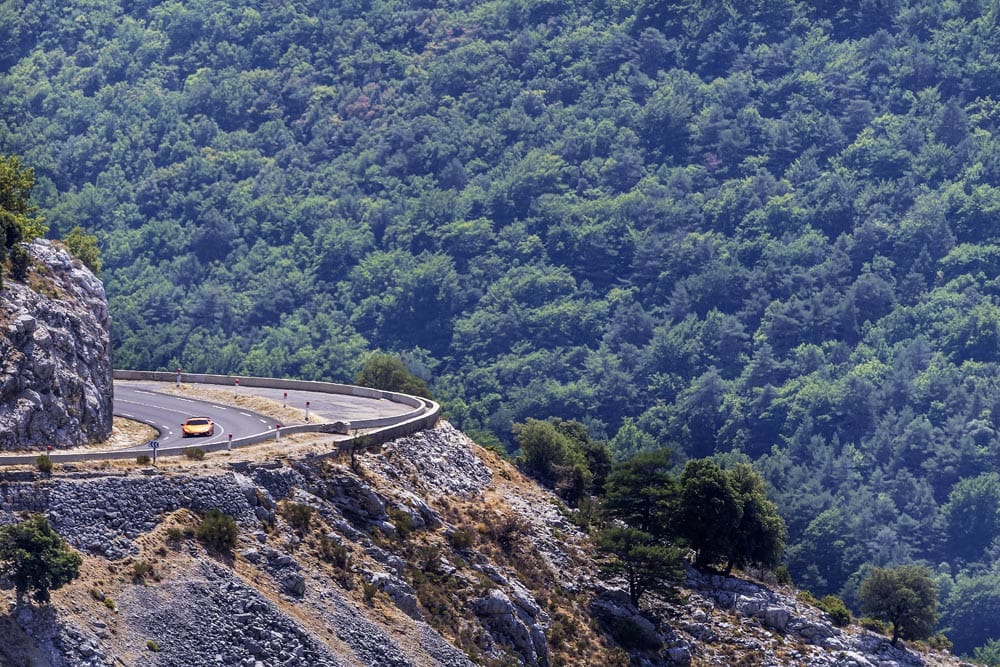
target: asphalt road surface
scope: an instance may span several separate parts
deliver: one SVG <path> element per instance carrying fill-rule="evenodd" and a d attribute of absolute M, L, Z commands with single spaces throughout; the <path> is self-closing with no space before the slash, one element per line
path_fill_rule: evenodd
<path fill-rule="evenodd" d="M 155 383 L 128 383 L 116 382 L 114 390 L 114 414 L 123 417 L 148 424 L 160 432 L 157 439 L 161 447 L 176 446 L 190 442 L 194 446 L 199 442 L 210 443 L 228 440 L 230 433 L 236 438 L 259 433 L 275 428 L 274 420 L 259 414 L 240 408 L 220 404 L 216 402 L 167 394 L 155 391 Z M 181 425 L 188 417 L 202 416 L 211 418 L 215 424 L 215 434 L 208 437 L 182 438 Z M 145 443 L 128 449 L 139 451 L 149 450 Z"/>

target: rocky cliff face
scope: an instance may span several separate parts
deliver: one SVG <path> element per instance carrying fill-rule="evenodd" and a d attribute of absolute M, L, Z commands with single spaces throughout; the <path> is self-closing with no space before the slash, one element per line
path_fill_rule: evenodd
<path fill-rule="evenodd" d="M 111 434 L 113 397 L 109 331 L 110 321 L 103 284 L 78 260 L 73 259 L 66 249 L 46 240 L 37 240 L 28 246 L 33 262 L 25 284 L 6 277 L 0 293 L 0 450 L 44 448 L 49 445 L 62 448 L 105 440 Z"/>
<path fill-rule="evenodd" d="M 230 463 L 227 455 L 211 455 L 204 463 L 172 462 L 155 469 L 129 464 L 90 469 L 58 468 L 52 478 L 38 478 L 34 470 L 0 473 L 0 525 L 24 510 L 45 512 L 54 528 L 85 556 L 81 579 L 53 593 L 52 607 L 12 609 L 13 591 L 0 598 L 0 664 L 86 665 L 322 665 L 341 666 L 598 665 L 606 667 L 633 665 L 706 665 L 899 667 L 960 664 L 950 656 L 889 646 L 888 639 L 856 628 L 836 628 L 820 611 L 783 592 L 750 581 L 689 571 L 689 580 L 673 599 L 648 599 L 642 612 L 631 606 L 620 584 L 599 574 L 591 542 L 573 524 L 556 498 L 444 423 L 437 428 L 392 441 L 351 461 L 328 457 L 329 442 L 305 441 L 305 453 L 282 450 L 280 457 Z M 235 518 L 239 528 L 238 544 L 229 556 L 210 555 L 193 536 L 199 517 L 214 507 Z"/>

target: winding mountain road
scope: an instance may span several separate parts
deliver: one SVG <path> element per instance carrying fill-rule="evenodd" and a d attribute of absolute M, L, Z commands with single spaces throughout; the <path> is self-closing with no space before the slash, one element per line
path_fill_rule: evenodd
<path fill-rule="evenodd" d="M 164 448 L 189 444 L 193 446 L 226 441 L 229 437 L 238 438 L 273 431 L 276 424 L 274 419 L 248 409 L 194 396 L 182 396 L 165 392 L 174 384 L 166 382 L 115 380 L 114 415 L 148 424 L 159 431 L 158 442 Z M 383 399 L 299 390 L 285 390 L 262 387 L 232 387 L 233 394 L 260 396 L 303 411 L 308 407 L 312 421 L 341 421 L 348 422 L 401 415 L 412 409 L 408 406 Z M 186 418 L 195 416 L 210 417 L 216 425 L 215 435 L 203 438 L 182 438 L 180 425 Z M 123 449 L 123 451 L 145 451 L 149 445 L 143 444 Z M 286 427 L 305 422 L 300 420 L 281 425 Z"/>
<path fill-rule="evenodd" d="M 149 424 L 158 431 L 159 455 L 181 456 L 188 446 L 198 446 L 208 452 L 244 447 L 277 437 L 275 418 L 250 410 L 246 404 L 255 402 L 235 399 L 250 395 L 266 398 L 283 408 L 276 413 L 294 417 L 281 422 L 281 432 L 290 435 L 324 432 L 337 447 L 372 446 L 433 426 L 440 417 L 440 405 L 432 400 L 389 391 L 318 381 L 173 373 L 158 371 L 114 370 L 114 415 Z M 113 449 L 76 451 L 49 451 L 50 460 L 57 463 L 135 458 L 138 452 L 149 453 L 147 442 Z M 182 438 L 181 425 L 188 417 L 210 417 L 217 426 L 213 436 L 199 438 Z M 0 453 L 0 466 L 35 464 L 39 452 Z M 235 400 L 226 400 L 231 391 Z"/>

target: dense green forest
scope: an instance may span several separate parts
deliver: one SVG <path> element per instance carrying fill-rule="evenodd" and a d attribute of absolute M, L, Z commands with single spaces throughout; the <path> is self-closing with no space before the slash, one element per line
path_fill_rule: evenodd
<path fill-rule="evenodd" d="M 932 566 L 941 594 L 942 626 L 962 653 L 1000 636 L 1000 381 L 1000 7 L 987 0 L 860 0 L 811 4 L 786 0 L 579 0 L 381 0 L 236 2 L 232 0 L 3 0 L 0 4 L 0 151 L 35 169 L 33 200 L 56 238 L 78 227 L 97 236 L 112 311 L 115 366 L 350 381 L 368 353 L 392 352 L 429 385 L 459 427 L 514 447 L 513 424 L 552 417 L 582 422 L 620 458 L 666 445 L 683 461 L 711 455 L 730 465 L 749 460 L 762 473 L 788 526 L 787 562 L 795 582 L 819 595 L 836 592 L 857 608 L 857 586 L 869 568 L 915 562 Z"/>

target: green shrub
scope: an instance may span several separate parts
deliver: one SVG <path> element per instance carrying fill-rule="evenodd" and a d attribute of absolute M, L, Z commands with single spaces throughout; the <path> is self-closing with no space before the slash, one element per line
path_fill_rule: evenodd
<path fill-rule="evenodd" d="M 808 591 L 806 590 L 801 590 L 797 592 L 796 598 L 800 601 L 813 606 L 819 606 L 819 600 Z"/>
<path fill-rule="evenodd" d="M 157 643 L 153 640 L 147 640 L 146 645 L 148 650 L 155 652 L 159 652 L 162 650 Z"/>
<path fill-rule="evenodd" d="M 887 623 L 878 619 L 867 617 L 863 617 L 857 620 L 860 626 L 868 630 L 884 635 L 890 634 L 890 629 Z"/>
<path fill-rule="evenodd" d="M 635 621 L 627 617 L 619 617 L 612 622 L 609 629 L 612 636 L 618 644 L 627 650 L 655 650 L 660 646 L 655 637 L 644 631 L 642 627 Z"/>
<path fill-rule="evenodd" d="M 133 581 L 139 582 L 143 582 L 146 577 L 154 574 L 154 569 L 152 564 L 146 561 L 136 561 L 132 566 L 131 570 Z"/>
<path fill-rule="evenodd" d="M 182 528 L 176 526 L 172 526 L 166 529 L 166 537 L 168 541 L 174 542 L 178 542 L 186 537 L 185 532 Z"/>
<path fill-rule="evenodd" d="M 150 455 L 142 454 L 138 456 L 136 460 L 139 465 L 148 465 L 151 461 Z"/>
<path fill-rule="evenodd" d="M 835 626 L 840 627 L 847 626 L 851 620 L 851 615 L 844 603 L 840 598 L 834 595 L 826 595 L 819 603 L 819 608 L 828 614 Z"/>
<path fill-rule="evenodd" d="M 349 550 L 345 547 L 337 543 L 325 536 L 322 536 L 319 542 L 319 549 L 321 557 L 327 562 L 331 563 L 342 570 L 346 570 L 349 563 Z"/>
<path fill-rule="evenodd" d="M 190 447 L 182 450 L 182 454 L 189 459 L 198 461 L 203 460 L 205 456 L 205 452 L 203 449 L 196 447 Z"/>
<path fill-rule="evenodd" d="M 469 549 L 474 545 L 475 539 L 475 534 L 470 530 L 464 527 L 460 527 L 453 530 L 447 537 L 449 543 L 455 550 L 464 550 Z"/>
<path fill-rule="evenodd" d="M 309 530 L 312 517 L 314 511 L 312 507 L 301 503 L 288 503 L 284 507 L 282 512 L 289 524 L 300 534 L 306 534 Z"/>
<path fill-rule="evenodd" d="M 238 530 L 235 520 L 217 509 L 211 509 L 199 524 L 196 530 L 197 538 L 201 540 L 210 551 L 224 554 L 230 552 L 237 542 Z"/>
<path fill-rule="evenodd" d="M 414 525 L 412 517 L 409 513 L 401 509 L 395 508 L 391 508 L 388 513 L 396 530 L 397 535 L 400 540 L 406 540 L 414 530 Z"/>
<path fill-rule="evenodd" d="M 774 570 L 775 578 L 778 584 L 792 586 L 793 581 L 787 565 L 780 565 Z"/>
<path fill-rule="evenodd" d="M 36 468 L 41 472 L 45 474 L 51 474 L 54 465 L 51 459 L 51 457 L 46 454 L 41 454 L 36 459 Z"/>
<path fill-rule="evenodd" d="M 363 596 L 366 603 L 371 604 L 375 597 L 380 591 L 377 585 L 367 581 L 363 581 L 362 586 Z"/>

